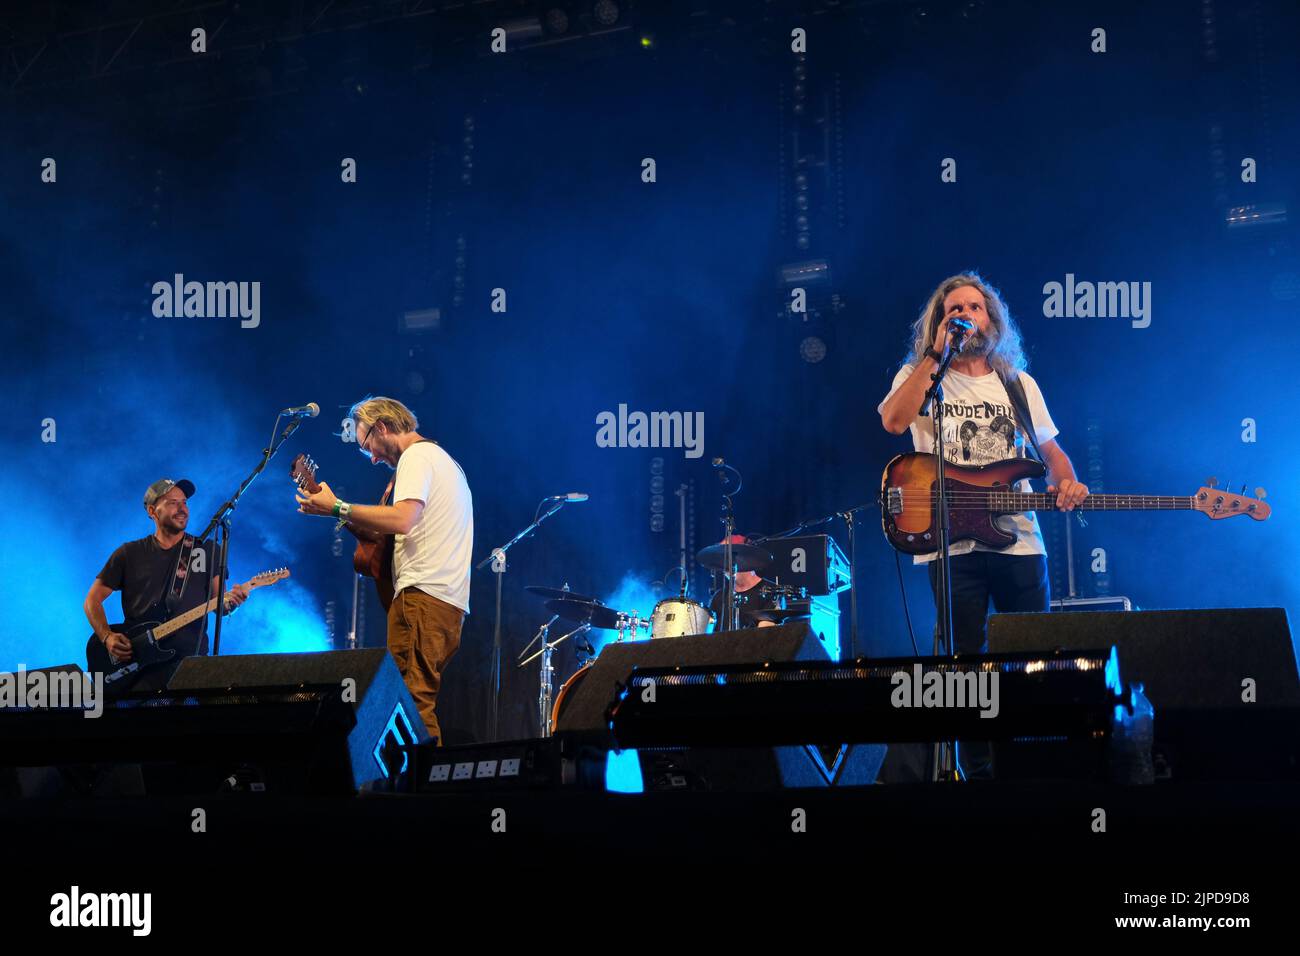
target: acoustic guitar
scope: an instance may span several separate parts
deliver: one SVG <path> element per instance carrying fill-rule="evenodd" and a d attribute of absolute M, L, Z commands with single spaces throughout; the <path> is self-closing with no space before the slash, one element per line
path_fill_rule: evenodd
<path fill-rule="evenodd" d="M 356 573 L 374 579 L 382 607 L 387 612 L 394 600 L 393 562 L 395 536 L 362 529 L 346 522 L 340 522 L 357 540 L 353 558 L 353 565 Z M 319 492 L 320 485 L 317 479 L 318 466 L 309 454 L 303 453 L 295 457 L 290 470 L 290 476 L 301 491 L 309 495 Z M 387 491 L 380 503 L 385 505 L 387 498 Z"/>

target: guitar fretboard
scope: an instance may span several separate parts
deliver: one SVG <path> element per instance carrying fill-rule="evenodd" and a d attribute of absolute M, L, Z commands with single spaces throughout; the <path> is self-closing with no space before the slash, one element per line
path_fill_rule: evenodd
<path fill-rule="evenodd" d="M 1196 510 L 1195 498 L 1189 496 L 1134 495 L 1120 494 L 1091 494 L 1075 507 L 1081 510 Z M 980 497 L 986 500 L 990 509 L 1022 511 L 1057 511 L 1057 495 L 1053 493 L 992 491 Z M 970 492 L 961 492 L 953 497 L 956 502 L 967 503 L 971 496 Z"/>
<path fill-rule="evenodd" d="M 164 637 L 202 617 L 216 608 L 221 597 L 211 599 L 204 605 L 200 605 L 175 617 L 152 629 L 152 633 L 156 639 Z"/>

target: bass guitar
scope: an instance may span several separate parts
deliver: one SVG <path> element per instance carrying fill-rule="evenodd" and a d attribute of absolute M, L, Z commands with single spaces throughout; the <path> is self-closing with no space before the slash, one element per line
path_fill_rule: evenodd
<path fill-rule="evenodd" d="M 165 638 L 216 609 L 223 597 L 219 596 L 169 619 L 164 601 L 154 604 L 142 617 L 109 626 L 111 631 L 125 634 L 131 643 L 132 652 L 129 659 L 121 660 L 110 654 L 104 643 L 93 633 L 86 644 L 87 671 L 104 674 L 104 695 L 111 699 L 126 693 L 136 683 L 143 672 L 173 659 L 177 651 L 158 644 Z M 287 567 L 258 574 L 246 583 L 250 590 L 273 584 L 290 576 Z"/>
<path fill-rule="evenodd" d="M 380 602 L 386 613 L 394 600 L 393 563 L 395 536 L 358 528 L 347 522 L 341 522 L 357 540 L 353 558 L 353 565 L 357 574 L 372 578 L 375 582 Z M 290 469 L 290 477 L 304 494 L 315 494 L 321 489 L 317 477 L 318 466 L 309 454 L 303 453 L 295 457 Z M 387 500 L 387 491 L 380 503 L 385 504 Z"/>
<path fill-rule="evenodd" d="M 1035 459 L 1019 458 L 976 467 L 947 464 L 945 470 L 948 491 L 950 542 L 972 539 L 996 550 L 1013 544 L 1015 535 L 999 528 L 993 520 L 1001 515 L 1034 511 L 1056 511 L 1056 493 L 1018 492 L 1015 485 L 1021 480 L 1044 477 L 1046 467 Z M 884 535 L 897 550 L 914 555 L 937 552 L 937 458 L 934 454 L 912 452 L 894 457 L 883 471 L 880 499 Z M 1244 514 L 1265 521 L 1272 511 L 1264 501 L 1215 489 L 1212 481 L 1190 496 L 1172 496 L 1121 494 L 1091 494 L 1076 506 L 1079 510 L 1105 510 L 1118 511 L 1157 510 L 1197 511 L 1215 520 Z M 1265 497 L 1264 489 L 1255 489 L 1258 499 Z"/>

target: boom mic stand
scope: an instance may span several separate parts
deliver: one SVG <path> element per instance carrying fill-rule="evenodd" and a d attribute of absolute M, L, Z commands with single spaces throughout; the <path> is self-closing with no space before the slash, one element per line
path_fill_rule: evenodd
<path fill-rule="evenodd" d="M 231 526 L 231 517 L 243 493 L 266 466 L 282 444 L 300 425 L 302 418 L 294 416 L 277 436 L 284 411 L 277 415 L 268 446 L 263 449 L 261 460 L 229 499 L 219 507 L 197 540 L 203 543 L 216 529 L 217 569 L 223 598 L 227 585 L 229 541 Z M 218 608 L 214 629 L 211 656 L 218 656 L 223 627 L 223 621 L 226 614 L 223 601 Z"/>
<path fill-rule="evenodd" d="M 560 510 L 567 502 L 566 496 L 550 496 L 540 502 L 533 521 L 503 546 L 493 549 L 488 556 L 476 565 L 475 569 L 481 569 L 490 563 L 496 578 L 494 637 L 491 668 L 491 694 L 490 741 L 498 740 L 502 654 L 501 615 L 503 580 L 506 571 L 506 553 L 513 545 L 534 532 L 543 521 Z M 549 501 L 549 508 L 542 514 L 542 508 Z"/>

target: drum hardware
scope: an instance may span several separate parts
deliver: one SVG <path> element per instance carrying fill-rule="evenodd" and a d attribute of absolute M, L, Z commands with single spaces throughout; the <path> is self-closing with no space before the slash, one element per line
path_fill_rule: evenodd
<path fill-rule="evenodd" d="M 523 589 L 528 593 L 548 599 L 570 600 L 600 603 L 596 598 L 571 591 L 567 584 L 561 589 L 539 586 L 527 586 Z"/>
<path fill-rule="evenodd" d="M 629 629 L 631 633 L 630 640 L 638 640 L 641 628 L 645 628 L 648 634 L 651 630 L 651 620 L 639 618 L 637 611 L 633 609 L 630 614 L 619 612 L 618 617 L 619 624 L 616 629 L 618 633 L 617 642 L 623 642 Z"/>
<path fill-rule="evenodd" d="M 520 669 L 540 656 L 541 660 L 539 681 L 540 685 L 538 701 L 541 737 L 550 737 L 550 724 L 549 719 L 552 708 L 552 687 L 554 671 L 552 656 L 556 647 L 568 639 L 587 632 L 591 629 L 591 623 L 584 623 L 553 641 L 549 641 L 549 628 L 561 617 L 557 614 L 539 628 L 538 632 L 521 653 L 520 657 L 540 639 L 542 648 L 525 659 L 519 661 L 517 665 Z"/>
<path fill-rule="evenodd" d="M 553 599 L 545 602 L 546 609 L 566 620 L 578 623 L 588 623 L 594 628 L 604 630 L 617 630 L 620 626 L 620 619 L 627 616 L 593 599 L 582 600 L 576 599 Z"/>
<path fill-rule="evenodd" d="M 550 716 L 552 708 L 552 689 L 554 670 L 552 656 L 556 647 L 568 639 L 588 633 L 592 626 L 590 620 L 584 621 L 577 627 L 553 641 L 549 641 L 549 630 L 563 615 L 556 613 L 541 626 L 533 638 L 518 655 L 516 667 L 521 668 L 541 656 L 538 703 L 541 737 L 550 737 Z M 595 599 L 575 594 L 566 583 L 562 589 L 557 589 L 540 586 L 527 586 L 524 591 L 541 596 L 554 598 L 547 603 L 599 604 Z M 526 658 L 524 656 L 540 639 L 541 649 Z M 589 642 L 584 641 L 588 655 L 593 653 Z"/>
<path fill-rule="evenodd" d="M 808 597 L 808 589 L 804 587 L 795 587 L 769 583 L 765 581 L 756 589 L 763 598 L 773 601 L 773 610 L 786 611 L 788 601 L 806 601 Z"/>

